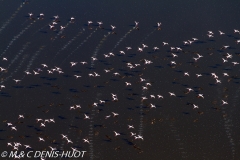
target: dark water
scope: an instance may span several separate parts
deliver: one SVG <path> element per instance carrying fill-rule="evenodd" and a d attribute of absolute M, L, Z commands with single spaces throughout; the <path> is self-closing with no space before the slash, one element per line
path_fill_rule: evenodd
<path fill-rule="evenodd" d="M 171 1 L 118 1 L 29 1 L 25 4 L 21 1 L 0 0 L 0 66 L 7 70 L 0 72 L 1 84 L 6 86 L 0 90 L 1 123 L 0 134 L 0 151 L 10 151 L 14 148 L 6 145 L 9 143 L 18 142 L 29 145 L 33 149 L 27 149 L 23 146 L 18 147 L 18 151 L 36 151 L 51 150 L 49 146 L 55 147 L 59 151 L 72 151 L 71 147 L 87 151 L 83 159 L 161 159 L 165 160 L 176 159 L 236 160 L 240 159 L 239 130 L 239 106 L 240 102 L 239 65 L 234 66 L 232 62 L 240 62 L 240 53 L 239 46 L 236 42 L 240 37 L 240 33 L 234 33 L 234 29 L 240 29 L 239 14 L 240 2 L 236 1 Z M 40 122 L 36 123 L 36 118 L 47 119 L 54 118 L 55 123 L 45 123 L 46 127 L 40 127 Z M 54 25 L 57 30 L 50 30 L 48 25 L 53 23 L 55 15 L 60 16 L 58 24 Z M 59 75 L 56 71 L 50 74 L 46 71 L 59 66 L 64 73 Z M 194 36 L 199 39 L 190 45 L 184 45 L 182 41 L 191 40 Z M 68 143 L 60 134 L 66 135 L 72 140 L 73 144 Z M 69 110 L 70 106 L 81 104 L 81 109 Z M 217 83 L 210 73 L 216 73 L 221 83 Z M 130 132 L 143 136 L 144 140 L 134 138 Z M 132 69 L 127 67 L 127 63 L 141 64 Z M 142 48 L 142 44 L 149 45 L 142 52 L 138 52 L 138 46 Z M 11 130 L 6 123 L 12 123 L 18 131 Z M 101 77 L 89 77 L 88 73 L 98 73 Z M 103 57 L 111 51 L 116 55 L 109 58 Z M 197 53 L 204 56 L 196 62 L 191 58 L 198 57 Z M 214 31 L 214 38 L 207 37 L 208 31 Z M 151 83 L 147 90 L 141 90 L 145 83 Z M 112 101 L 112 93 L 117 94 L 118 101 Z M 182 51 L 170 50 L 170 47 L 181 47 Z M 139 29 L 134 28 L 134 21 L 139 22 Z M 152 64 L 144 64 L 144 59 L 151 60 Z M 97 21 L 103 21 L 102 28 L 98 27 Z M 194 92 L 186 93 L 188 87 L 193 88 Z M 174 92 L 177 97 L 170 97 L 168 92 Z M 38 136 L 44 138 L 46 142 L 39 142 Z M 195 97 L 199 94 L 204 94 L 204 99 Z M 78 62 L 76 66 L 71 67 L 70 62 Z M 43 70 L 37 75 L 32 74 L 39 69 Z M 39 18 L 39 13 L 45 13 L 44 18 Z M 199 109 L 193 109 L 193 104 L 199 105 Z M 112 112 L 119 113 L 118 117 L 113 117 Z M 84 138 L 89 140 L 90 144 L 82 142 Z M 110 25 L 117 26 L 113 33 Z M 220 49 L 227 44 L 231 47 L 226 49 Z M 23 71 L 30 71 L 32 75 L 26 75 Z M 165 99 L 158 99 L 157 94 L 162 95 Z M 100 104 L 98 100 L 105 100 L 106 104 Z M 16 84 L 13 79 L 20 79 L 20 83 Z M 232 58 L 226 58 L 227 53 L 232 54 Z M 125 82 L 129 82 L 133 85 L 126 87 Z M 228 105 L 222 105 L 222 100 L 227 101 Z M 157 27 L 157 22 L 161 22 L 161 29 Z M 60 26 L 66 26 L 64 30 L 60 32 Z M 158 51 L 153 51 L 152 47 L 159 47 Z M 170 65 L 170 61 L 175 61 L 177 65 Z M 103 69 L 110 69 L 110 73 L 105 73 Z M 118 72 L 121 76 L 114 76 L 113 72 Z M 146 79 L 146 82 L 140 82 L 140 77 Z M 88 115 L 91 119 L 84 119 L 84 114 Z M 24 119 L 18 119 L 18 115 L 24 115 Z M 135 129 L 128 129 L 128 125 L 133 125 Z M 81 61 L 87 61 L 87 65 L 80 64 Z M 77 80 L 73 75 L 82 75 Z M 94 23 L 89 26 L 87 22 L 91 20 Z M 91 57 L 96 57 L 98 61 L 92 61 Z M 228 63 L 223 63 L 222 58 L 227 59 Z M 49 68 L 43 68 L 42 64 L 47 64 Z M 142 101 L 141 98 L 145 96 L 149 99 Z M 116 138 L 113 131 L 120 133 Z M 27 13 L 34 13 L 31 19 Z M 4 56 L 9 61 L 1 61 Z M 190 76 L 184 76 L 184 72 L 188 72 Z M 198 79 L 195 74 L 203 74 Z M 149 108 L 152 103 L 157 108 Z M 75 18 L 74 22 L 69 21 L 71 17 Z M 228 73 L 229 77 L 223 76 L 223 73 Z M 98 103 L 97 107 L 93 107 L 93 103 Z M 163 47 L 163 42 L 170 44 Z M 173 58 L 171 53 L 179 56 Z M 226 34 L 220 35 L 219 30 Z M 124 50 L 125 55 L 119 53 Z M 156 95 L 155 99 L 149 95 Z M 132 46 L 131 50 L 125 49 Z M 108 115 L 112 116 L 105 120 Z"/>

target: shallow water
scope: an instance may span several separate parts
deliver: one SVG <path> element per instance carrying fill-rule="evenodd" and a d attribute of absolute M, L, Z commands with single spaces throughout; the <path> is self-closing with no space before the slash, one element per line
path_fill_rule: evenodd
<path fill-rule="evenodd" d="M 239 29 L 240 23 L 238 19 L 240 3 L 217 1 L 219 3 L 198 1 L 171 2 L 134 2 L 72 1 L 30 1 L 24 5 L 22 1 L 13 1 L 1 0 L 0 5 L 0 44 L 0 66 L 7 70 L 0 73 L 1 84 L 7 86 L 0 91 L 1 120 L 0 135 L 0 145 L 1 151 L 9 151 L 13 149 L 7 143 L 19 142 L 23 144 L 31 145 L 32 149 L 26 150 L 23 146 L 19 147 L 19 151 L 36 151 L 51 150 L 49 146 L 55 147 L 59 151 L 72 151 L 71 147 L 87 152 L 82 159 L 212 159 L 239 159 L 239 103 L 239 65 L 234 66 L 232 62 L 240 62 L 239 53 L 239 44 L 235 43 L 240 37 L 239 33 L 234 33 L 234 29 Z M 36 118 L 49 119 L 54 117 L 55 123 L 45 123 L 46 127 L 40 127 L 40 122 L 36 123 Z M 59 15 L 59 22 L 55 26 L 56 30 L 50 30 L 48 25 L 52 23 L 55 15 Z M 64 74 L 56 73 L 48 74 L 47 70 L 60 66 Z M 74 144 L 67 144 L 60 134 L 66 135 L 72 140 Z M 200 39 L 189 45 L 184 45 L 183 41 L 190 40 L 194 37 Z M 145 82 L 140 82 L 140 77 L 146 79 L 146 83 L 151 83 L 147 90 L 142 90 L 142 86 L 146 86 Z M 227 53 L 232 54 L 233 58 L 224 64 L 222 58 L 226 58 Z M 143 136 L 144 140 L 134 139 L 130 132 Z M 141 64 L 132 69 L 128 68 L 126 63 Z M 210 73 L 216 73 L 221 83 L 217 83 Z M 70 106 L 81 104 L 81 109 L 70 110 Z M 12 123 L 18 131 L 11 130 L 6 123 Z M 214 38 L 208 38 L 207 34 L 209 30 L 214 32 Z M 149 45 L 141 52 L 137 51 L 143 44 Z M 100 77 L 89 77 L 88 73 L 98 73 Z M 198 57 L 197 53 L 204 56 L 195 62 L 192 57 Z M 170 50 L 170 47 L 181 47 L 182 51 Z M 111 93 L 117 94 L 118 101 L 114 102 Z M 134 21 L 139 21 L 139 29 L 136 30 Z M 107 58 L 103 57 L 110 52 L 116 54 Z M 97 21 L 103 21 L 102 29 L 97 25 Z M 195 91 L 186 94 L 188 86 Z M 144 64 L 144 59 L 152 61 L 152 64 Z M 46 142 L 39 142 L 38 136 L 44 138 Z M 168 92 L 174 92 L 177 97 L 169 96 Z M 162 22 L 161 29 L 157 28 L 157 22 Z M 202 92 L 204 99 L 195 97 Z M 70 62 L 78 62 L 76 66 L 71 67 Z M 83 138 L 89 139 L 90 143 L 83 143 Z M 39 13 L 45 13 L 44 18 L 39 18 Z M 33 75 L 33 70 L 37 72 L 40 68 L 39 75 Z M 199 109 L 193 109 L 193 104 L 199 105 Z M 118 117 L 113 117 L 112 112 L 119 113 Z M 113 33 L 110 25 L 117 26 Z M 222 105 L 222 100 L 227 101 L 229 105 Z M 220 49 L 226 45 L 230 45 L 229 49 Z M 30 71 L 32 75 L 26 75 L 23 71 Z M 114 76 L 113 72 L 119 72 L 121 76 Z M 106 104 L 100 104 L 98 100 L 105 100 Z M 18 115 L 24 115 L 25 119 L 18 119 Z M 61 25 L 66 27 L 63 31 L 59 31 Z M 27 14 L 32 12 L 34 14 L 31 19 Z M 88 115 L 91 119 L 84 119 L 84 114 Z M 133 125 L 135 129 L 128 129 L 128 125 Z M 224 31 L 224 35 L 219 35 L 219 30 Z M 224 72 L 228 73 L 229 77 L 222 76 Z M 163 96 L 163 99 L 157 99 L 158 94 Z M 90 57 L 96 57 L 98 61 L 93 61 Z M 170 61 L 175 61 L 177 65 L 171 65 Z M 43 68 L 42 64 L 47 64 L 49 68 Z M 104 69 L 110 69 L 110 73 L 105 73 Z M 21 80 L 17 85 L 13 79 Z M 125 82 L 130 82 L 132 86 L 126 86 Z M 145 96 L 149 99 L 142 101 L 141 98 Z M 120 133 L 116 138 L 113 131 Z M 90 25 L 86 24 L 89 20 L 94 22 Z M 9 61 L 1 61 L 4 56 Z M 184 72 L 188 72 L 190 76 L 184 76 Z M 73 75 L 81 75 L 77 80 Z M 157 108 L 149 108 L 152 103 Z M 74 22 L 69 21 L 71 17 L 75 18 Z M 97 107 L 93 107 L 93 103 L 98 103 Z M 163 47 L 163 42 L 170 44 Z M 86 60 L 86 65 L 79 64 Z M 203 74 L 198 79 L 196 74 Z M 179 56 L 173 58 L 171 53 Z M 149 95 L 156 95 L 155 99 Z M 157 46 L 158 50 L 152 51 Z M 132 46 L 131 50 L 125 49 Z M 118 52 L 123 50 L 125 54 Z M 112 116 L 105 120 L 108 115 Z"/>

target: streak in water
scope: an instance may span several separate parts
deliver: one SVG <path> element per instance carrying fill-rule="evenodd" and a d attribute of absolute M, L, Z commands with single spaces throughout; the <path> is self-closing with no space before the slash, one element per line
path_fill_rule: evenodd
<path fill-rule="evenodd" d="M 15 17 L 20 10 L 21 10 L 25 3 L 21 3 L 20 5 L 8 20 L 1 26 L 0 31 L 0 35 L 1 33 L 8 25 Z"/>

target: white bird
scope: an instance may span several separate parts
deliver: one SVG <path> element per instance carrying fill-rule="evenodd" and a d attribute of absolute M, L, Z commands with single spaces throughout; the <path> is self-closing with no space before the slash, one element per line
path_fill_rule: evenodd
<path fill-rule="evenodd" d="M 227 54 L 226 58 L 232 58 L 232 55 L 228 53 Z"/>
<path fill-rule="evenodd" d="M 30 149 L 31 148 L 30 145 L 24 145 L 26 150 L 28 147 Z"/>
<path fill-rule="evenodd" d="M 27 75 L 32 74 L 30 72 L 26 71 L 25 72 Z"/>
<path fill-rule="evenodd" d="M 150 95 L 151 98 L 155 98 L 155 95 Z"/>
<path fill-rule="evenodd" d="M 163 42 L 163 46 L 168 45 L 170 45 L 166 42 Z"/>
<path fill-rule="evenodd" d="M 120 51 L 119 50 L 120 54 L 125 54 L 125 52 L 124 51 Z"/>
<path fill-rule="evenodd" d="M 199 108 L 198 105 L 193 104 L 194 108 L 193 109 Z"/>
<path fill-rule="evenodd" d="M 116 97 L 111 97 L 114 99 L 111 101 L 118 101 L 118 98 Z"/>
<path fill-rule="evenodd" d="M 111 52 L 108 54 L 111 56 L 116 56 Z"/>
<path fill-rule="evenodd" d="M 199 58 L 196 58 L 194 57 L 193 58 L 195 61 L 196 63 Z"/>
<path fill-rule="evenodd" d="M 130 47 L 126 47 L 127 50 L 133 49 Z"/>
<path fill-rule="evenodd" d="M 137 27 L 139 23 L 140 22 L 135 21 L 135 27 Z"/>
<path fill-rule="evenodd" d="M 89 75 L 89 77 L 93 76 L 91 77 L 96 77 L 91 73 L 87 75 Z"/>
<path fill-rule="evenodd" d="M 116 26 L 111 25 L 112 30 L 113 30 L 117 27 Z"/>
<path fill-rule="evenodd" d="M 111 93 L 112 97 L 117 97 L 117 94 L 115 94 Z"/>
<path fill-rule="evenodd" d="M 94 61 L 98 59 L 95 57 L 91 57 L 93 61 Z"/>
<path fill-rule="evenodd" d="M 146 86 L 151 86 L 151 83 L 146 83 Z"/>
<path fill-rule="evenodd" d="M 40 64 L 45 68 L 49 67 L 45 64 Z"/>
<path fill-rule="evenodd" d="M 84 114 L 85 118 L 83 119 L 90 119 L 90 117 L 88 115 Z"/>
<path fill-rule="evenodd" d="M 203 75 L 200 74 L 196 74 L 198 78 L 199 77 Z"/>
<path fill-rule="evenodd" d="M 184 43 L 184 45 L 186 45 L 190 43 L 187 41 L 183 41 Z"/>
<path fill-rule="evenodd" d="M 0 67 L 1 71 L 5 71 L 7 69 Z"/>
<path fill-rule="evenodd" d="M 31 17 L 33 16 L 33 13 L 28 13 L 30 18 Z"/>
<path fill-rule="evenodd" d="M 95 76 L 95 77 L 100 76 L 98 73 L 94 72 Z"/>
<path fill-rule="evenodd" d="M 143 141 L 143 137 L 139 135 L 138 136 L 134 136 L 136 140 L 137 139 L 142 139 Z"/>
<path fill-rule="evenodd" d="M 227 46 L 223 46 L 224 49 L 226 49 L 230 47 L 228 44 Z"/>
<path fill-rule="evenodd" d="M 178 47 L 176 47 L 177 51 L 181 50 L 182 52 L 182 48 Z"/>
<path fill-rule="evenodd" d="M 191 44 L 195 41 L 188 40 L 189 44 Z"/>
<path fill-rule="evenodd" d="M 39 137 L 38 136 L 39 140 L 40 141 L 46 142 L 45 141 L 43 138 Z"/>
<path fill-rule="evenodd" d="M 229 76 L 228 73 L 223 73 L 224 76 Z"/>
<path fill-rule="evenodd" d="M 55 121 L 52 117 L 50 120 L 49 118 L 50 122 L 56 123 L 55 122 Z"/>
<path fill-rule="evenodd" d="M 144 44 L 142 44 L 143 46 L 143 48 L 147 48 L 148 46 Z"/>
<path fill-rule="evenodd" d="M 220 35 L 226 34 L 225 33 L 219 30 Z"/>
<path fill-rule="evenodd" d="M 221 83 L 221 80 L 216 79 L 216 83 Z"/>
<path fill-rule="evenodd" d="M 198 57 L 199 58 L 204 57 L 202 55 L 198 54 L 197 53 Z"/>
<path fill-rule="evenodd" d="M 132 128 L 133 129 L 134 129 L 133 125 L 128 125 L 128 129 Z"/>
<path fill-rule="evenodd" d="M 105 119 L 107 119 L 111 117 L 111 115 L 107 115 L 109 116 L 105 116 Z"/>
<path fill-rule="evenodd" d="M 179 56 L 173 53 L 171 53 L 173 57 L 174 58 Z"/>
<path fill-rule="evenodd" d="M 235 29 L 234 28 L 234 33 L 240 33 L 239 30 Z"/>
<path fill-rule="evenodd" d="M 57 149 L 50 146 L 48 147 L 53 151 L 57 150 Z"/>
<path fill-rule="evenodd" d="M 64 30 L 66 28 L 64 26 L 60 26 L 60 30 Z"/>
<path fill-rule="evenodd" d="M 211 34 L 207 34 L 207 36 L 210 38 L 215 37 Z"/>
<path fill-rule="evenodd" d="M 68 144 L 69 143 L 73 143 L 71 140 L 67 139 L 66 138 Z"/>
<path fill-rule="evenodd" d="M 92 21 L 88 21 L 88 25 L 92 24 L 93 22 Z"/>
<path fill-rule="evenodd" d="M 203 98 L 204 100 L 204 98 L 203 94 L 198 94 L 197 98 L 198 97 L 199 98 Z"/>
<path fill-rule="evenodd" d="M 98 103 L 94 102 L 92 106 L 98 107 Z"/>
<path fill-rule="evenodd" d="M 49 25 L 50 29 L 54 29 L 54 25 Z"/>
<path fill-rule="evenodd" d="M 0 85 L 0 89 L 5 88 L 5 85 Z"/>
<path fill-rule="evenodd" d="M 147 97 L 141 97 L 142 101 L 148 99 Z"/>
<path fill-rule="evenodd" d="M 141 52 L 144 50 L 142 48 L 138 48 L 138 51 Z"/>
<path fill-rule="evenodd" d="M 113 112 L 112 111 L 113 117 L 119 116 L 118 115 L 120 114 Z"/>
<path fill-rule="evenodd" d="M 240 63 L 236 62 L 231 62 L 235 65 L 234 66 Z"/>
<path fill-rule="evenodd" d="M 79 63 L 82 63 L 83 65 L 86 64 L 88 63 L 84 61 L 83 61 Z"/>
<path fill-rule="evenodd" d="M 176 96 L 175 93 L 171 92 L 169 92 L 170 96 Z"/>
<path fill-rule="evenodd" d="M 189 91 L 187 92 L 194 91 L 192 88 L 185 88 Z"/>
<path fill-rule="evenodd" d="M 75 110 L 76 109 L 75 106 L 70 106 L 70 110 L 73 110 L 71 109 Z"/>
<path fill-rule="evenodd" d="M 82 76 L 78 75 L 73 75 L 77 78 L 76 79 Z"/>
<path fill-rule="evenodd" d="M 76 62 L 70 62 L 71 66 L 72 67 L 76 65 L 78 63 Z"/>
<path fill-rule="evenodd" d="M 13 79 L 16 83 L 20 82 L 22 80 Z"/>
<path fill-rule="evenodd" d="M 156 106 L 155 105 L 150 103 L 150 108 L 156 108 Z"/>
<path fill-rule="evenodd" d="M 208 31 L 208 34 L 215 34 L 211 31 Z"/>
<path fill-rule="evenodd" d="M 103 23 L 102 21 L 101 21 L 99 22 L 97 22 L 100 27 Z"/>
<path fill-rule="evenodd" d="M 147 80 L 140 77 L 140 81 L 142 82 Z"/>
<path fill-rule="evenodd" d="M 84 143 L 90 143 L 88 139 L 83 139 Z"/>
<path fill-rule="evenodd" d="M 61 134 L 62 138 L 63 140 L 63 138 L 68 139 L 67 136 L 68 135 L 65 135 Z"/>
<path fill-rule="evenodd" d="M 121 134 L 119 133 L 118 133 L 115 131 L 114 130 L 115 136 L 117 136 Z"/>
<path fill-rule="evenodd" d="M 223 58 L 222 57 L 223 63 L 229 62 L 228 61 L 228 60 Z"/>
<path fill-rule="evenodd" d="M 24 118 L 24 116 L 23 115 L 19 115 L 19 118 L 17 119 Z"/>
<path fill-rule="evenodd" d="M 104 54 L 105 59 L 106 58 L 109 58 L 110 56 L 111 55 Z"/>
<path fill-rule="evenodd" d="M 130 132 L 131 133 L 131 137 L 136 135 L 136 133 Z"/>
<path fill-rule="evenodd" d="M 195 38 L 191 38 L 195 41 L 199 40 L 196 38 Z"/>
<path fill-rule="evenodd" d="M 12 125 L 11 130 L 13 130 L 17 131 L 16 126 L 13 126 Z"/>
<path fill-rule="evenodd" d="M 52 74 L 54 73 L 50 70 L 46 70 L 48 71 L 48 74 Z"/>
<path fill-rule="evenodd" d="M 105 73 L 106 73 L 110 72 L 110 70 L 104 69 Z"/>
<path fill-rule="evenodd" d="M 113 73 L 116 77 L 116 75 L 121 75 L 117 72 Z"/>
<path fill-rule="evenodd" d="M 132 84 L 128 82 L 125 82 L 126 86 L 128 86 Z"/>
<path fill-rule="evenodd" d="M 154 47 L 153 50 L 155 51 L 159 49 L 158 47 Z"/>
<path fill-rule="evenodd" d="M 75 148 L 71 147 L 71 149 L 74 151 L 72 152 L 77 152 L 79 151 Z"/>
<path fill-rule="evenodd" d="M 223 104 L 221 105 L 228 104 L 227 101 L 222 100 L 222 101 Z"/>
<path fill-rule="evenodd" d="M 54 20 L 59 19 L 59 16 L 58 15 L 56 16 L 52 16 L 56 19 Z"/>
<path fill-rule="evenodd" d="M 75 109 L 80 108 L 82 107 L 79 105 L 74 105 L 76 106 Z"/>
<path fill-rule="evenodd" d="M 14 146 L 10 143 L 7 143 L 7 146 Z"/>
<path fill-rule="evenodd" d="M 33 70 L 34 74 L 35 75 L 39 74 L 39 73 Z"/>
<path fill-rule="evenodd" d="M 42 121 L 44 120 L 42 119 L 36 119 L 37 122 Z"/>

